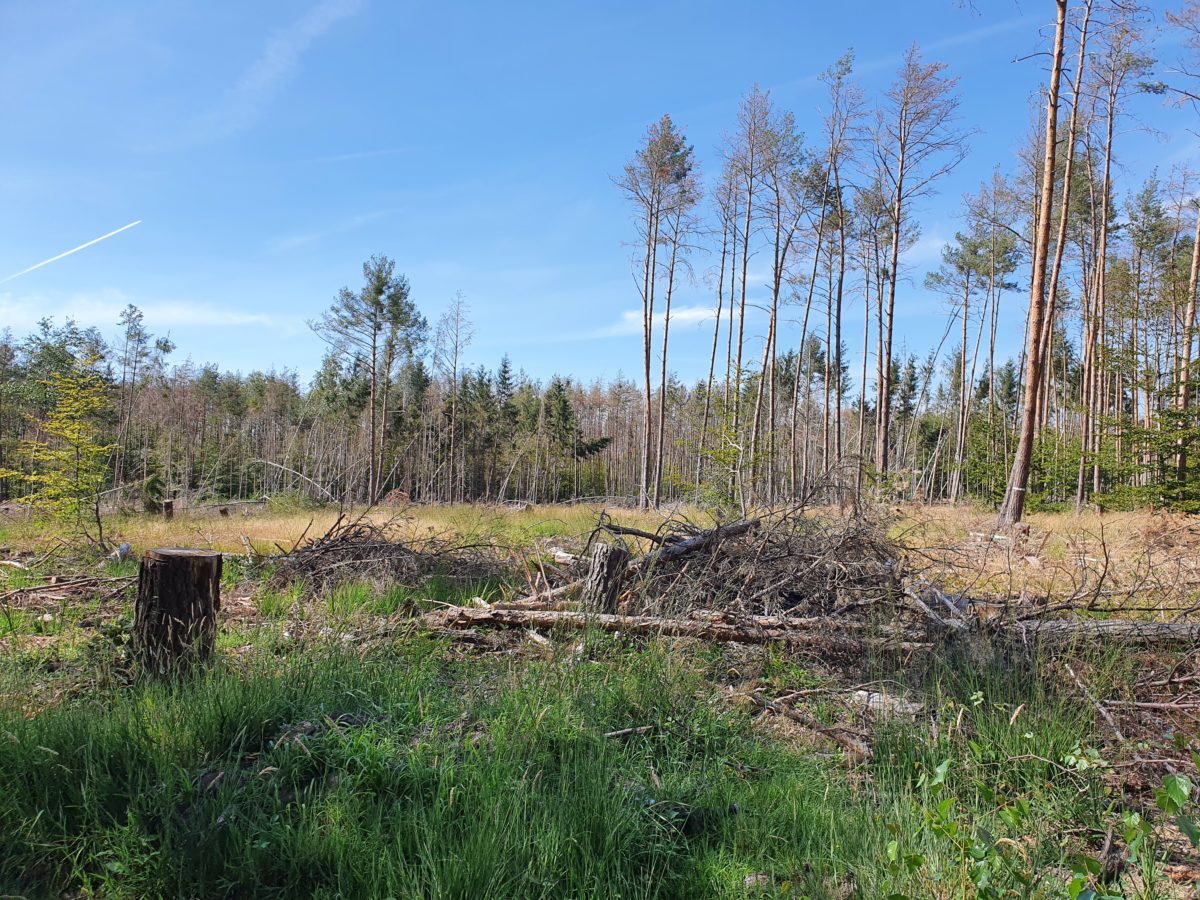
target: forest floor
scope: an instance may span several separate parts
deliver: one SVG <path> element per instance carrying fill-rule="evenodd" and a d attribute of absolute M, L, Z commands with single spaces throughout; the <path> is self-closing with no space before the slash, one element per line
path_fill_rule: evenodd
<path fill-rule="evenodd" d="M 1194 828 L 1199 667 L 1195 647 L 1079 643 L 1066 650 L 1015 646 L 989 634 L 901 652 L 883 644 L 849 656 L 781 642 L 746 644 L 618 631 L 433 627 L 430 616 L 464 607 L 485 611 L 543 587 L 592 534 L 600 509 L 584 506 L 410 508 L 369 514 L 397 540 L 460 554 L 419 572 L 283 579 L 278 555 L 329 531 L 336 511 L 239 510 L 112 518 L 108 535 L 133 546 L 132 558 L 105 562 L 82 554 L 53 530 L 16 516 L 0 520 L 1 561 L 0 598 L 0 894 L 29 897 L 1070 897 L 1180 898 L 1196 896 L 1200 863 L 1186 835 Z M 1028 530 L 996 534 L 988 512 L 905 506 L 879 519 L 911 571 L 978 605 L 1067 606 L 1154 621 L 1175 620 L 1196 597 L 1200 520 L 1150 513 L 1030 517 Z M 173 685 L 139 676 L 128 655 L 136 555 L 150 546 L 208 547 L 226 552 L 217 658 L 203 674 Z M 657 514 L 609 510 L 622 525 L 653 532 L 663 523 Z M 632 539 L 634 553 L 652 550 L 654 540 Z M 706 515 L 676 511 L 706 528 Z"/>

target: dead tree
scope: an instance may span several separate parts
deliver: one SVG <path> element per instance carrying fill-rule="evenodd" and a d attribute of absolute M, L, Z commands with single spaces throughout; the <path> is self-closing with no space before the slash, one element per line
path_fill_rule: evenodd
<path fill-rule="evenodd" d="M 179 674 L 211 657 L 216 633 L 216 617 L 219 610 L 222 557 L 218 552 L 184 549 L 153 549 L 146 551 L 140 566 L 135 611 L 134 650 L 139 663 L 148 671 L 161 675 Z"/>
<path fill-rule="evenodd" d="M 1062 74 L 1067 6 L 1066 0 L 1056 0 L 1057 18 L 1049 84 L 1047 93 L 1045 135 L 1037 225 L 1033 250 L 1033 260 L 1027 328 L 1027 342 L 1025 376 L 1025 394 L 1017 448 L 999 518 L 1000 524 L 1011 525 L 1021 521 L 1032 462 L 1038 409 L 1039 392 L 1043 378 L 1042 334 L 1047 305 L 1045 290 L 1047 263 L 1054 195 L 1060 79 Z"/>

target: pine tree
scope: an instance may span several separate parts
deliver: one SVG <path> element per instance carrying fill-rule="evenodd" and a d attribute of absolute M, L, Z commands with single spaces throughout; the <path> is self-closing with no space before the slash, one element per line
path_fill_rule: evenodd
<path fill-rule="evenodd" d="M 73 532 L 92 541 L 90 526 L 95 526 L 94 541 L 103 546 L 103 524 L 100 512 L 101 490 L 108 476 L 108 458 L 117 445 L 101 443 L 101 413 L 109 408 L 108 386 L 95 368 L 98 357 L 84 358 L 66 371 L 54 372 L 41 382 L 52 402 L 52 407 L 38 428 L 39 438 L 25 442 L 23 449 L 32 470 L 27 472 L 0 471 L 0 478 L 11 477 L 23 480 L 35 488 L 27 500 L 36 508 L 50 514 Z"/>

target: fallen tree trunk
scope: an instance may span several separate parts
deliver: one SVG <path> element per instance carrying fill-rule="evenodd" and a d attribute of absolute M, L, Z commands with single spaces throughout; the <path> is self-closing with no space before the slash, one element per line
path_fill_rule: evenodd
<path fill-rule="evenodd" d="M 1003 632 L 1024 640 L 1066 644 L 1080 640 L 1104 639 L 1131 644 L 1160 646 L 1199 643 L 1200 639 L 1200 622 L 1149 622 L 1120 619 L 1046 619 L 1042 620 L 1029 620 L 1001 626 Z"/>
<path fill-rule="evenodd" d="M 431 627 L 450 628 L 490 627 L 497 628 L 566 628 L 581 629 L 594 628 L 605 631 L 649 636 L 686 637 L 727 643 L 756 644 L 779 643 L 792 646 L 809 647 L 837 652 L 860 653 L 867 647 L 890 648 L 906 652 L 924 648 L 930 645 L 880 637 L 865 637 L 843 633 L 862 630 L 857 623 L 821 617 L 793 618 L 766 616 L 725 617 L 718 614 L 699 614 L 687 619 L 672 619 L 648 616 L 628 616 L 539 609 L 492 608 L 485 609 L 455 608 L 426 614 L 422 620 Z"/>
<path fill-rule="evenodd" d="M 873 755 L 872 749 L 860 735 L 847 729 L 834 726 L 827 726 L 818 719 L 801 709 L 776 702 L 767 701 L 755 696 L 754 701 L 759 708 L 787 718 L 809 730 L 829 738 L 841 747 L 851 760 L 863 761 L 870 760 Z"/>

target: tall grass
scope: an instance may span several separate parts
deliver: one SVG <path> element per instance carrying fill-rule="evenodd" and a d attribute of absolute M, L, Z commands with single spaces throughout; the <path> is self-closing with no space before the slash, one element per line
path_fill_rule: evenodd
<path fill-rule="evenodd" d="M 898 835 L 949 873 L 955 854 L 921 827 L 928 804 L 919 775 L 952 758 L 951 790 L 967 825 L 1004 833 L 999 811 L 1019 797 L 1032 801 L 1028 863 L 1049 871 L 1062 862 L 1061 822 L 1094 822 L 1103 800 L 1090 777 L 1065 774 L 1054 763 L 1090 730 L 1087 714 L 1036 678 L 1002 662 L 984 666 L 941 665 L 921 682 L 937 719 L 890 725 L 880 732 L 872 765 L 850 777 L 837 758 L 768 734 L 728 700 L 721 684 L 731 665 L 720 653 L 671 644 L 632 645 L 611 636 L 588 635 L 555 646 L 549 660 L 461 660 L 448 648 L 418 636 L 371 655 L 314 645 L 280 659 L 269 640 L 238 661 L 230 657 L 200 678 L 176 687 L 150 682 L 92 690 L 29 718 L 0 706 L 0 886 L 25 895 L 73 890 L 104 897 L 694 897 L 888 895 L 916 882 L 886 866 L 886 846 Z M 0 698 L 44 687 L 44 675 L 11 661 L 0 668 Z M 764 657 L 778 682 L 810 677 L 771 651 Z M 608 731 L 647 725 L 654 730 L 621 738 L 604 738 Z"/>

